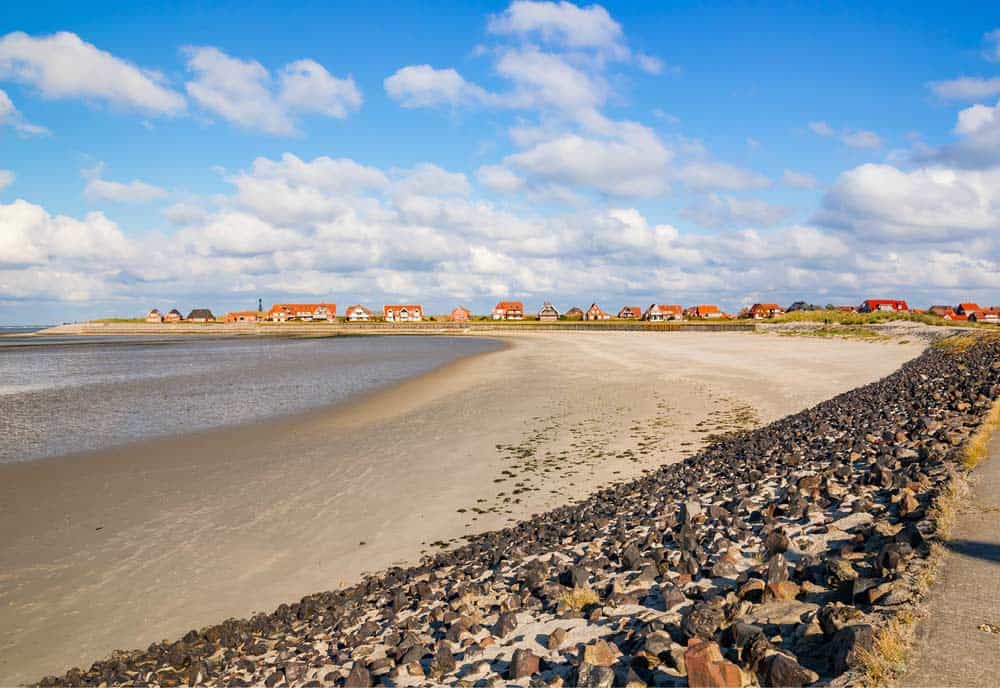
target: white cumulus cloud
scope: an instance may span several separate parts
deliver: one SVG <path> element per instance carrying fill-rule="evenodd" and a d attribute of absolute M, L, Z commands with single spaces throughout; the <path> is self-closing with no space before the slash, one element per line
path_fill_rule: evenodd
<path fill-rule="evenodd" d="M 313 113 L 341 119 L 361 105 L 362 97 L 352 78 L 341 79 L 333 76 L 320 64 L 312 60 L 298 60 L 280 69 L 277 80 L 260 62 L 233 57 L 213 46 L 189 46 L 182 49 L 187 58 L 187 68 L 196 76 L 185 85 L 188 95 L 203 108 L 244 129 L 256 130 L 275 135 L 291 135 L 297 133 L 296 115 Z"/>
<path fill-rule="evenodd" d="M 161 74 L 154 70 L 140 68 L 127 61 L 84 41 L 74 33 L 61 32 L 46 36 L 34 37 L 22 32 L 12 32 L 0 38 L 0 79 L 14 80 L 34 87 L 46 98 L 58 99 L 75 98 L 102 100 L 114 105 L 136 109 L 150 114 L 165 115 L 177 114 L 185 109 L 184 97 L 167 87 Z"/>

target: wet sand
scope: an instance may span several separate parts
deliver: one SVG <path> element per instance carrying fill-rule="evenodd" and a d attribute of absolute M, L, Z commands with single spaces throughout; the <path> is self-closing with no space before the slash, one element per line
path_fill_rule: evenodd
<path fill-rule="evenodd" d="M 714 434 L 777 418 L 887 374 L 922 350 L 918 343 L 840 341 L 747 334 L 711 333 L 573 332 L 510 336 L 511 348 L 458 362 L 354 403 L 284 419 L 142 443 L 103 452 L 0 467 L 0 684 L 17 683 L 97 659 L 118 647 L 140 647 L 231 616 L 243 616 L 356 580 L 362 573 L 409 561 L 457 539 L 581 497 L 599 486 L 687 456 Z"/>

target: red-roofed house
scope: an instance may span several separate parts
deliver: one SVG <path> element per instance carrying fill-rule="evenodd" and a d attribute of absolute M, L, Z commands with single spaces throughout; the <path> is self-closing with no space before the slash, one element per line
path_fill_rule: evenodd
<path fill-rule="evenodd" d="M 978 311 L 983 310 L 979 305 L 973 302 L 968 302 L 964 303 L 959 303 L 954 312 L 967 316 L 974 312 Z"/>
<path fill-rule="evenodd" d="M 996 307 L 986 308 L 971 312 L 967 316 L 969 321 L 981 323 L 1000 323 L 1000 308 Z"/>
<path fill-rule="evenodd" d="M 458 306 L 451 311 L 450 318 L 453 322 L 468 322 L 471 317 L 471 312 L 466 308 L 462 306 Z"/>
<path fill-rule="evenodd" d="M 905 300 L 881 299 L 867 299 L 858 307 L 858 312 L 862 313 L 885 312 L 908 312 L 909 309 Z"/>
<path fill-rule="evenodd" d="M 683 309 L 681 305 L 677 304 L 651 304 L 643 315 L 643 319 L 650 322 L 660 322 L 668 320 L 681 320 L 683 317 Z"/>
<path fill-rule="evenodd" d="M 700 304 L 695 306 L 690 307 L 684 311 L 684 315 L 692 318 L 705 319 L 713 319 L 725 317 L 724 315 L 716 305 L 708 304 Z"/>
<path fill-rule="evenodd" d="M 770 318 L 784 314 L 784 309 L 778 305 L 773 303 L 755 303 L 750 308 L 748 312 L 749 316 L 754 319 L 761 319 Z"/>
<path fill-rule="evenodd" d="M 225 316 L 225 322 L 230 323 L 238 323 L 242 322 L 253 323 L 257 323 L 259 315 L 257 311 L 240 311 L 238 312 L 227 312 Z"/>
<path fill-rule="evenodd" d="M 944 317 L 949 314 L 954 315 L 955 313 L 954 309 L 950 306 L 944 305 L 933 305 L 929 308 L 929 312 L 940 317 Z"/>
<path fill-rule="evenodd" d="M 643 314 L 641 308 L 636 306 L 623 306 L 616 316 L 620 319 L 641 319 Z"/>
<path fill-rule="evenodd" d="M 599 321 L 610 320 L 612 316 L 606 312 L 596 303 L 593 303 L 584 314 L 584 320 L 593 321 Z"/>
<path fill-rule="evenodd" d="M 384 313 L 384 318 L 386 322 L 418 322 L 422 320 L 422 308 L 420 305 L 409 304 L 405 305 L 384 305 L 383 311 Z"/>
<path fill-rule="evenodd" d="M 522 320 L 524 315 L 523 302 L 517 301 L 500 301 L 493 310 L 492 315 L 492 320 Z"/>
<path fill-rule="evenodd" d="M 268 313 L 267 319 L 276 322 L 299 321 L 322 321 L 333 322 L 336 318 L 336 304 L 320 304 L 274 304 Z"/>
<path fill-rule="evenodd" d="M 345 312 L 345 316 L 348 322 L 368 322 L 374 319 L 374 315 L 371 310 L 360 304 L 355 304 L 347 308 Z"/>
<path fill-rule="evenodd" d="M 949 310 L 950 311 L 941 316 L 943 320 L 954 321 L 967 321 L 969 318 L 969 316 L 962 314 L 958 314 L 953 311 Z"/>

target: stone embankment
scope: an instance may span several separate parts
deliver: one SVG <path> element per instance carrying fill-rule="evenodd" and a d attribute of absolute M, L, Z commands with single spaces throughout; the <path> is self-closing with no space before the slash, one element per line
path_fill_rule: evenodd
<path fill-rule="evenodd" d="M 719 442 L 682 463 L 665 466 L 638 480 L 610 486 L 581 503 L 560 508 L 504 530 L 472 536 L 463 547 L 438 554 L 411 569 L 393 568 L 348 589 L 312 595 L 269 614 L 225 622 L 143 650 L 120 652 L 89 667 L 42 680 L 43 684 L 350 686 L 464 685 L 469 686 L 800 686 L 820 682 L 842 684 L 859 680 L 883 627 L 918 597 L 936 534 L 935 504 L 955 480 L 962 449 L 1000 393 L 1000 343 L 981 342 L 960 351 L 935 346 L 888 377 L 766 426 Z"/>

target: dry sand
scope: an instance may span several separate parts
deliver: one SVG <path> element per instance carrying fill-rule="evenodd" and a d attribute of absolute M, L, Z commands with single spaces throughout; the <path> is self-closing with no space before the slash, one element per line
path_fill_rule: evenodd
<path fill-rule="evenodd" d="M 364 572 L 413 561 L 445 543 L 581 497 L 598 487 L 691 454 L 713 433 L 772 420 L 888 374 L 923 348 L 919 343 L 845 341 L 729 333 L 572 332 L 519 334 L 507 350 L 467 359 L 352 404 L 285 419 L 143 443 L 92 454 L 0 466 L 0 684 L 17 683 L 97 659 L 120 647 L 141 647 L 232 616 L 243 616 L 353 581 Z"/>

